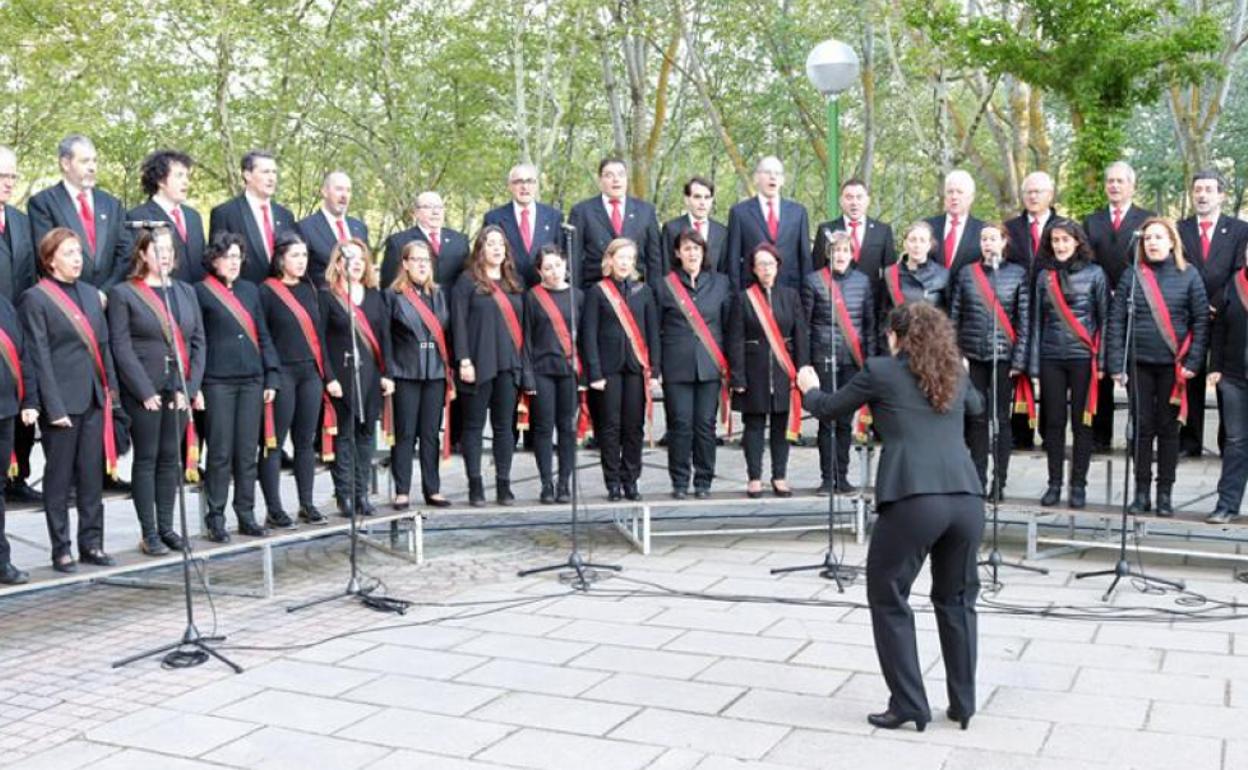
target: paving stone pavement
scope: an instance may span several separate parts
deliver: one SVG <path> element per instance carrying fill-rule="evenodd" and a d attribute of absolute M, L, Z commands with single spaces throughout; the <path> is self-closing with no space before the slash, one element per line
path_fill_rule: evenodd
<path fill-rule="evenodd" d="M 553 574 L 516 578 L 517 569 L 561 560 L 567 553 L 566 529 L 552 525 L 463 530 L 433 513 L 421 567 L 366 549 L 360 560 L 367 581 L 379 581 L 386 593 L 417 602 L 405 616 L 379 615 L 347 599 L 288 614 L 289 605 L 343 588 L 348 545 L 337 537 L 279 550 L 276 600 L 195 594 L 198 628 L 229 635 L 221 650 L 247 669 L 239 676 L 216 663 L 170 671 L 152 659 L 114 670 L 113 660 L 178 638 L 185 624 L 181 592 L 94 585 L 0 599 L 0 767 L 11 768 L 434 768 L 441 770 L 590 767 L 683 770 L 818 768 L 1068 769 L 1153 768 L 1248 770 L 1248 621 L 1215 602 L 1248 602 L 1248 587 L 1225 562 L 1144 555 L 1150 573 L 1185 579 L 1203 595 L 1152 594 L 1127 583 L 1104 604 L 1105 580 L 1075 581 L 1073 572 L 1111 564 L 1107 552 L 1076 553 L 1045 560 L 1049 576 L 1004 570 L 1000 589 L 986 592 L 980 607 L 979 712 L 965 733 L 944 719 L 943 670 L 924 577 L 914 586 L 920 649 L 935 720 L 925 733 L 874 730 L 864 717 L 884 704 L 861 579 L 842 593 L 812 572 L 771 577 L 770 567 L 820 561 L 826 534 L 768 533 L 660 539 L 649 557 L 632 552 L 608 526 L 589 527 L 586 556 L 625 567 L 584 594 L 574 593 Z M 254 588 L 261 569 L 257 554 L 212 564 L 216 588 Z M 1043 483 L 1043 461 L 1023 455 L 1016 461 L 1011 486 L 1037 494 Z M 1180 474 L 1180 500 L 1208 491 L 1208 464 L 1187 464 Z M 126 505 L 112 504 L 109 511 L 112 548 L 122 549 L 134 531 Z M 720 449 L 724 487 L 743 484 L 739 450 Z M 27 554 L 37 553 L 39 517 L 14 515 Z M 793 482 L 813 483 L 811 450 L 796 450 Z M 659 453 L 646 473 L 647 489 L 664 489 Z M 866 547 L 842 540 L 845 561 L 861 565 Z M 1019 557 L 1018 528 L 1006 529 L 1006 558 Z M 493 510 L 482 522 L 510 526 L 523 518 Z M 1049 617 L 1063 606 L 1087 608 L 1082 620 Z M 462 475 L 451 473 L 447 491 L 462 498 Z M 521 474 L 531 473 L 531 457 L 519 455 Z M 536 495 L 531 481 L 519 493 Z"/>

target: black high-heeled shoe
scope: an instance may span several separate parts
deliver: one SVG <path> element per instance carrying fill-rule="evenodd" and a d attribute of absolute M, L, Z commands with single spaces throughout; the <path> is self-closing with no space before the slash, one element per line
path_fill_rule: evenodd
<path fill-rule="evenodd" d="M 951 721 L 959 723 L 961 730 L 967 730 L 972 716 L 962 716 L 950 707 L 946 712 L 947 718 Z"/>
<path fill-rule="evenodd" d="M 890 709 L 884 712 L 868 715 L 868 722 L 873 726 L 884 729 L 898 729 L 908 722 L 914 721 L 917 732 L 924 732 L 929 719 L 922 717 L 905 717 L 895 714 Z"/>

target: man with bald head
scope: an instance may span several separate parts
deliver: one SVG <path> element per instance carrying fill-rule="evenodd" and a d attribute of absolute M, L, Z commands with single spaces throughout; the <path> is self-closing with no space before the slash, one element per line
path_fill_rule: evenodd
<path fill-rule="evenodd" d="M 782 258 L 777 283 L 800 291 L 803 277 L 813 270 L 808 214 L 806 208 L 795 201 L 782 198 L 781 193 L 785 179 L 784 166 L 776 156 L 763 156 L 755 166 L 753 181 L 757 194 L 734 205 L 729 212 L 726 269 L 735 289 L 743 290 L 753 282 L 751 255 L 760 244 L 767 243 L 775 247 Z"/>
<path fill-rule="evenodd" d="M 512 201 L 486 212 L 482 224 L 501 227 L 511 247 L 517 272 L 527 286 L 531 287 L 541 282 L 536 267 L 536 258 L 542 246 L 552 243 L 562 246 L 561 237 L 562 213 L 556 208 L 538 202 L 539 176 L 537 168 L 531 163 L 518 163 L 509 170 L 507 182 Z"/>
<path fill-rule="evenodd" d="M 212 209 L 210 213 L 209 242 L 220 232 L 229 232 L 243 238 L 245 246 L 245 257 L 239 277 L 258 285 L 270 274 L 270 264 L 277 235 L 295 227 L 295 220 L 291 211 L 274 200 L 278 182 L 278 165 L 274 154 L 264 150 L 251 150 L 242 157 L 240 165 L 245 187 L 241 194 Z"/>
<path fill-rule="evenodd" d="M 339 242 L 357 238 L 368 244 L 369 230 L 363 221 L 348 214 L 352 193 L 351 178 L 344 171 L 334 170 L 324 175 L 320 191 L 321 205 L 317 210 L 297 223 L 296 229 L 306 244 L 309 256 L 307 275 L 319 289 L 325 286 L 324 275 L 332 250 Z"/>
<path fill-rule="evenodd" d="M 933 243 L 930 255 L 937 263 L 949 270 L 951 283 L 954 273 L 963 266 L 981 260 L 980 233 L 983 222 L 970 214 L 976 192 L 976 185 L 971 175 L 965 170 L 955 169 L 946 175 L 943 186 L 943 213 L 925 219 L 933 231 Z"/>
<path fill-rule="evenodd" d="M 381 268 L 381 285 L 387 288 L 399 273 L 401 266 L 401 252 L 404 245 L 413 240 L 420 240 L 430 244 L 435 266 L 435 279 L 438 284 L 449 289 L 462 272 L 470 251 L 470 242 L 465 234 L 445 226 L 445 205 L 440 195 L 433 191 L 426 191 L 419 194 L 412 212 L 415 223 L 411 228 L 391 235 L 386 241 L 384 258 Z"/>

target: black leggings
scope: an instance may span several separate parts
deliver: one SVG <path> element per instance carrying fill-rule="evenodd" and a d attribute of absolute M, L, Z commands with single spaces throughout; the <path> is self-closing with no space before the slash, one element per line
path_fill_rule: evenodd
<path fill-rule="evenodd" d="M 439 435 L 441 429 L 446 387 L 446 379 L 426 380 L 397 379 L 394 400 L 396 442 L 393 449 L 391 469 L 394 480 L 396 496 L 408 496 L 411 486 L 414 450 L 419 445 L 422 493 L 427 498 L 440 492 Z"/>
<path fill-rule="evenodd" d="M 293 447 L 294 471 L 299 506 L 304 509 L 314 506 L 312 496 L 316 462 L 318 430 L 323 400 L 324 385 L 313 361 L 287 365 L 281 367 L 281 383 L 274 402 L 274 417 L 277 448 L 262 456 L 259 465 L 260 483 L 269 515 L 283 511 L 280 495 L 281 450 L 289 432 Z"/>
<path fill-rule="evenodd" d="M 531 403 L 532 411 L 532 441 L 539 473 L 543 483 L 552 483 L 553 437 L 557 429 L 558 437 L 558 476 L 560 484 L 565 485 L 570 481 L 574 460 L 579 398 L 576 378 L 570 374 L 561 376 L 541 374 L 535 374 L 537 394 Z"/>
<path fill-rule="evenodd" d="M 518 383 L 515 373 L 509 370 L 499 372 L 493 379 L 471 386 L 471 392 L 461 392 L 458 398 L 463 400 L 464 426 L 461 438 L 461 447 L 468 479 L 480 479 L 484 427 L 488 410 L 492 432 L 492 451 L 497 481 L 509 482 L 515 444 L 512 426 L 518 398 Z"/>
<path fill-rule="evenodd" d="M 1140 491 L 1146 491 L 1152 480 L 1153 443 L 1155 439 L 1157 447 L 1157 485 L 1159 489 L 1168 491 L 1174 484 L 1180 444 L 1178 406 L 1168 403 L 1175 378 L 1174 365 L 1137 363 L 1134 381 L 1128 380 L 1127 387 L 1136 418 L 1137 442 L 1135 456 L 1135 478 Z"/>
<path fill-rule="evenodd" d="M 1048 483 L 1052 486 L 1060 486 L 1063 478 L 1066 426 L 1068 414 L 1073 433 L 1073 458 L 1070 479 L 1070 487 L 1086 487 L 1093 442 L 1092 427 L 1084 422 L 1083 418 L 1091 375 L 1089 359 L 1064 360 L 1041 359 L 1040 381 L 1044 423 L 1044 442 L 1048 463 Z"/>
<path fill-rule="evenodd" d="M 969 375 L 971 384 L 984 398 L 985 410 L 976 416 L 967 415 L 965 423 L 966 441 L 982 485 L 988 490 L 987 468 L 991 442 L 990 430 L 992 399 L 991 392 L 993 366 L 991 362 L 970 360 Z M 1013 445 L 1011 418 L 1014 381 L 1009 378 L 1009 362 L 997 361 L 996 401 L 997 427 L 996 445 L 994 455 L 994 475 L 1004 489 L 1008 470 L 1010 452 Z"/>
<path fill-rule="evenodd" d="M 817 440 L 819 451 L 821 479 L 824 483 L 829 484 L 837 480 L 846 480 L 849 466 L 849 454 L 852 440 L 853 422 L 855 415 L 851 414 L 834 420 L 820 420 L 817 432 Z M 820 378 L 820 390 L 824 392 L 834 392 L 848 383 L 858 371 L 858 367 L 845 363 L 837 365 L 835 383 L 832 374 L 833 370 L 830 364 L 820 364 L 817 370 Z M 828 475 L 833 471 L 833 453 L 834 449 L 836 463 L 835 470 L 836 480 Z"/>

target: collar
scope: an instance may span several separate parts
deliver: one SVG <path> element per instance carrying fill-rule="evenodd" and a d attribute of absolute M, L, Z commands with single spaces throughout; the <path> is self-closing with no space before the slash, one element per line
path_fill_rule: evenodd
<path fill-rule="evenodd" d="M 612 199 L 604 194 L 600 196 L 604 207 L 609 213 L 612 206 Z M 627 206 L 627 195 L 619 199 L 619 203 L 622 215 Z"/>
<path fill-rule="evenodd" d="M 249 191 L 244 191 L 244 195 L 250 207 L 254 210 L 266 206 L 272 207 L 271 199 L 263 200 L 255 196 Z"/>
<path fill-rule="evenodd" d="M 181 206 L 181 204 L 176 204 L 158 191 L 151 196 L 151 200 L 163 210 L 168 216 L 172 210 Z"/>
<path fill-rule="evenodd" d="M 94 208 L 94 202 L 93 189 L 87 188 L 79 188 L 68 181 L 63 179 L 61 183 L 72 201 L 77 205 L 79 193 L 85 190 L 89 193 L 88 198 Z"/>
<path fill-rule="evenodd" d="M 521 215 L 524 210 L 528 210 L 530 215 L 530 221 L 531 225 L 536 226 L 537 212 L 537 207 L 536 202 L 531 202 L 526 206 L 518 203 L 513 200 L 512 205 L 513 212 L 517 225 L 521 220 Z"/>
<path fill-rule="evenodd" d="M 339 218 L 335 216 L 322 205 L 320 209 L 321 212 L 326 219 L 335 235 L 337 235 L 337 231 L 336 229 Z M 346 227 L 348 235 L 351 235 L 350 231 L 348 218 L 345 213 L 341 218 L 341 219 Z"/>

